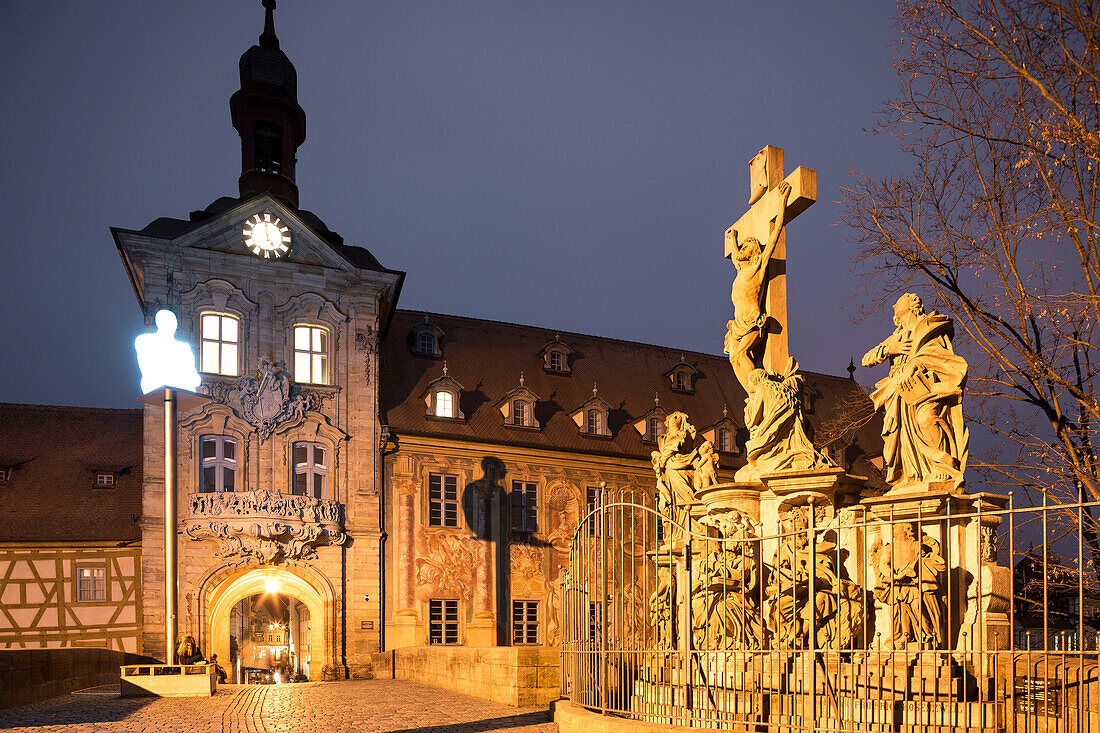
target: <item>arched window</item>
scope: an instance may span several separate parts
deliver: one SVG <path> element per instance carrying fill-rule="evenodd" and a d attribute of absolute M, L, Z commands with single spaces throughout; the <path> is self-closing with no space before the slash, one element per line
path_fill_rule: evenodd
<path fill-rule="evenodd" d="M 281 127 L 273 123 L 260 121 L 256 123 L 253 135 L 255 167 L 260 171 L 279 174 L 282 168 L 282 132 Z"/>
<path fill-rule="evenodd" d="M 455 418 L 454 396 L 450 391 L 440 390 L 435 393 L 434 400 L 435 409 L 434 413 L 436 417 Z"/>
<path fill-rule="evenodd" d="M 599 434 L 601 425 L 600 412 L 595 409 L 588 409 L 586 417 L 586 429 L 589 434 Z"/>
<path fill-rule="evenodd" d="M 733 431 L 727 428 L 720 428 L 718 431 L 718 450 L 724 452 L 735 452 L 733 441 Z"/>
<path fill-rule="evenodd" d="M 523 400 L 517 399 L 513 401 L 512 410 L 513 424 L 516 425 L 523 426 L 527 425 L 527 405 Z"/>
<path fill-rule="evenodd" d="M 296 325 L 294 329 L 294 380 L 303 383 L 330 384 L 329 361 L 329 333 L 327 328 L 311 325 Z"/>
<path fill-rule="evenodd" d="M 564 371 L 564 360 L 562 352 L 553 349 L 549 354 L 549 369 L 556 371 Z"/>
<path fill-rule="evenodd" d="M 206 312 L 200 315 L 200 329 L 201 333 L 200 354 L 201 371 L 205 373 L 235 376 L 239 374 L 238 360 L 239 338 L 239 322 L 235 316 L 220 313 Z"/>
<path fill-rule="evenodd" d="M 649 418 L 648 422 L 647 439 L 653 441 L 657 441 L 664 432 L 664 424 L 660 417 L 653 416 Z"/>
<path fill-rule="evenodd" d="M 218 435 L 207 435 L 200 438 L 201 473 L 200 492 L 211 492 L 236 491 L 238 462 L 237 457 L 237 442 L 234 438 Z"/>
<path fill-rule="evenodd" d="M 690 390 L 690 381 L 686 372 L 682 371 L 678 371 L 674 373 L 674 382 L 673 386 L 675 390 L 686 391 Z"/>
<path fill-rule="evenodd" d="M 324 444 L 300 442 L 293 445 L 294 480 L 293 491 L 294 495 L 310 496 L 315 499 L 323 500 L 328 498 L 328 452 Z"/>

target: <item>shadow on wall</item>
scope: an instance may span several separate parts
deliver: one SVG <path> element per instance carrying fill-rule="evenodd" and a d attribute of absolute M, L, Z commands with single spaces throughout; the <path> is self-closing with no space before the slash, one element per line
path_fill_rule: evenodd
<path fill-rule="evenodd" d="M 467 524 L 473 531 L 473 537 L 482 542 L 490 542 L 494 555 L 492 559 L 496 594 L 495 612 L 497 620 L 497 646 L 507 646 L 511 644 L 509 621 L 511 617 L 511 545 L 521 543 L 526 546 L 549 547 L 548 543 L 531 533 L 516 534 L 512 529 L 513 513 L 511 492 L 507 488 L 507 467 L 501 459 L 494 456 L 484 456 L 481 461 L 482 477 L 468 484 L 463 491 L 462 504 Z M 538 527 L 539 532 L 545 528 Z"/>

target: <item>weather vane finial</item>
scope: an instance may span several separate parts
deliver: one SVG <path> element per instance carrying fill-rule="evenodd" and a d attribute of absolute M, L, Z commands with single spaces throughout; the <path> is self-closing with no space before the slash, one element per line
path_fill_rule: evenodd
<path fill-rule="evenodd" d="M 276 0 L 262 0 L 262 4 L 265 9 L 265 20 L 264 29 L 259 39 L 261 48 L 279 49 L 279 42 L 274 29 L 274 25 L 273 12 L 276 6 Z"/>

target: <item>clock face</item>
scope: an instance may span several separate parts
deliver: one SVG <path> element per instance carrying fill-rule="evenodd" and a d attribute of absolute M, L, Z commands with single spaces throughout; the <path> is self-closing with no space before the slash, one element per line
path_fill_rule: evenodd
<path fill-rule="evenodd" d="M 264 212 L 252 216 L 246 223 L 243 230 L 244 244 L 254 254 L 267 259 L 280 257 L 288 251 L 292 242 L 292 236 L 290 231 L 279 219 L 269 212 Z"/>

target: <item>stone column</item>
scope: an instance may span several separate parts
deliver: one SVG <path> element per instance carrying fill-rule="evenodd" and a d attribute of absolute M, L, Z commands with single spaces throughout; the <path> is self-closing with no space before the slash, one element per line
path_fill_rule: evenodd
<path fill-rule="evenodd" d="M 415 580 L 414 563 L 416 540 L 415 498 L 417 490 L 415 483 L 403 481 L 399 484 L 397 494 L 397 539 L 398 547 L 396 561 L 398 591 L 396 601 L 397 608 L 392 632 L 387 635 L 387 647 L 394 648 L 418 645 L 418 629 L 421 625 L 415 605 Z"/>

